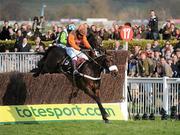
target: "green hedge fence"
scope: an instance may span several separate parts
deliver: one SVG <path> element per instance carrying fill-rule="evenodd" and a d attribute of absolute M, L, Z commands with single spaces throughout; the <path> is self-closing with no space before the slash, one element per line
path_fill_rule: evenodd
<path fill-rule="evenodd" d="M 14 40 L 7 40 L 9 41 L 0 40 L 0 52 L 5 52 L 3 51 L 8 50 L 12 51 L 14 50 L 14 46 L 15 42 Z M 142 47 L 142 49 L 145 48 L 146 44 L 149 43 L 153 43 L 153 40 L 133 40 L 129 42 L 129 50 L 131 50 L 133 46 L 137 45 Z M 103 47 L 107 49 L 114 49 L 115 47 L 115 41 L 113 40 L 105 40 L 107 41 L 103 41 Z M 171 40 L 170 42 L 173 46 L 177 44 L 180 41 L 176 40 Z M 52 41 L 47 41 L 42 43 L 46 44 L 45 45 L 47 48 L 51 43 L 52 45 Z M 164 45 L 166 41 L 162 40 L 160 40 L 158 41 L 161 46 L 163 46 Z M 30 43 L 33 47 L 35 45 L 34 41 L 29 41 L 29 45 Z M 123 45 L 125 42 L 121 40 L 119 41 L 121 46 L 123 46 Z"/>

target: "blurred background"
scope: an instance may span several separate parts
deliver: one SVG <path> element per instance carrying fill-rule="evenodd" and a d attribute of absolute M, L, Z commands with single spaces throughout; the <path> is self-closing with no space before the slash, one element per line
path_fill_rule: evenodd
<path fill-rule="evenodd" d="M 12 0 L 0 0 L 0 20 L 8 19 L 9 20 L 29 20 L 36 16 L 41 16 L 43 10 L 47 20 L 56 20 L 58 21 L 63 18 L 77 18 L 85 20 L 87 18 L 107 18 L 113 20 L 126 20 L 128 21 L 134 19 L 144 19 L 149 18 L 149 10 L 154 9 L 158 15 L 159 19 L 163 21 L 167 19 L 175 19 L 180 18 L 180 10 L 179 6 L 180 4 L 180 0 Z"/>

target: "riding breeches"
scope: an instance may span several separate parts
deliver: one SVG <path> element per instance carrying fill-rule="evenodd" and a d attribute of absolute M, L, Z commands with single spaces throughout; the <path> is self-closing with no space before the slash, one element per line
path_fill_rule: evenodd
<path fill-rule="evenodd" d="M 85 60 L 89 60 L 87 56 L 82 52 L 75 49 L 71 47 L 66 47 L 66 53 L 70 56 L 72 60 L 76 60 L 77 61 L 78 56 L 80 58 L 84 58 Z"/>
<path fill-rule="evenodd" d="M 62 44 L 56 44 L 56 46 L 64 48 L 66 48 L 66 45 Z"/>

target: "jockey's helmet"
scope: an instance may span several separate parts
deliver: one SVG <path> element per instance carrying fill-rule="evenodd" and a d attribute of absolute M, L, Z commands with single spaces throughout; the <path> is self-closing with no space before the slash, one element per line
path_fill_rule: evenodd
<path fill-rule="evenodd" d="M 69 24 L 67 27 L 67 31 L 72 31 L 76 29 L 76 26 L 73 24 Z"/>

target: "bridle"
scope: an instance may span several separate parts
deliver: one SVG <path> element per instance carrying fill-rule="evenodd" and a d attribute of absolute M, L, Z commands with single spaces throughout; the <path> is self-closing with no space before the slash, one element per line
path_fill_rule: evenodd
<path fill-rule="evenodd" d="M 98 63 L 95 59 L 97 59 L 97 58 L 105 56 L 106 58 L 106 54 L 102 54 L 101 56 L 93 58 L 86 53 L 87 57 L 93 62 L 101 68 L 107 70 L 107 68 L 106 68 Z M 108 73 L 109 72 L 114 71 L 118 71 L 118 69 L 116 65 L 115 64 L 111 66 L 108 68 Z"/>
<path fill-rule="evenodd" d="M 83 51 L 90 60 L 91 61 L 95 64 L 101 69 L 108 70 L 108 72 L 114 71 L 118 71 L 118 69 L 116 65 L 113 65 L 107 68 L 106 68 L 100 64 L 98 63 L 96 59 L 100 57 L 104 57 L 107 55 L 104 54 L 98 57 L 93 58 L 86 53 L 86 52 L 90 50 L 85 50 L 87 51 Z M 82 73 L 79 73 L 80 76 L 91 80 L 96 81 L 101 80 L 101 76 L 97 77 L 93 77 Z"/>
<path fill-rule="evenodd" d="M 105 54 L 103 54 L 98 57 L 93 58 L 85 52 L 86 55 L 90 60 L 91 61 L 101 68 L 105 68 L 103 66 L 99 64 L 96 60 L 97 58 L 105 56 Z"/>

